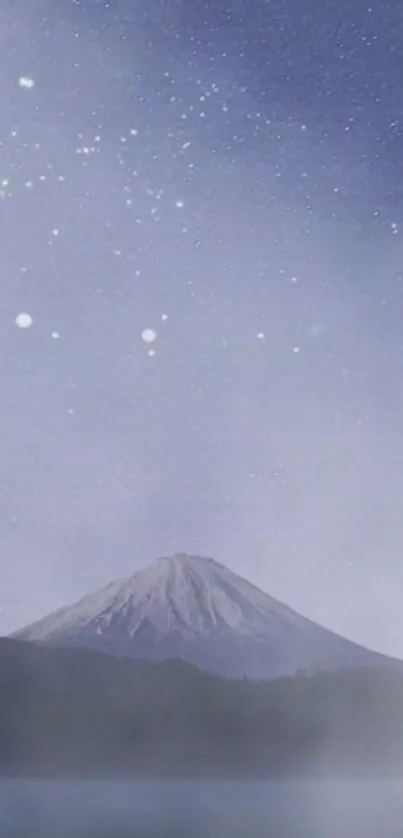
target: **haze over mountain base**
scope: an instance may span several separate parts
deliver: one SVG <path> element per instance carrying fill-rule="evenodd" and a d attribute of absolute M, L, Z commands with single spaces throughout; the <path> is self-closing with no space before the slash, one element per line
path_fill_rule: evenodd
<path fill-rule="evenodd" d="M 178 661 L 160 663 L 140 662 L 78 649 L 56 649 L 0 638 L 0 775 L 30 777 L 78 777 L 83 779 L 136 777 L 233 779 L 331 776 L 339 778 L 403 776 L 403 673 L 384 669 L 360 669 L 260 682 L 220 678 Z"/>

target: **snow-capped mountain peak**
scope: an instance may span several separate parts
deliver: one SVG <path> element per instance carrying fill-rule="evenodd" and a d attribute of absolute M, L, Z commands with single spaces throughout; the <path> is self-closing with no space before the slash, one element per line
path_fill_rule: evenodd
<path fill-rule="evenodd" d="M 269 619 L 281 612 L 282 616 L 294 621 L 298 617 L 292 611 L 261 592 L 251 584 L 212 559 L 178 554 L 171 557 L 160 558 L 155 564 L 125 579 L 111 584 L 99 592 L 85 597 L 74 606 L 62 609 L 31 627 L 28 631 L 35 631 L 35 639 L 44 639 L 66 629 L 87 630 L 93 625 L 98 635 L 109 630 L 118 618 L 121 629 L 132 639 L 146 621 L 158 633 L 164 634 L 173 631 L 181 631 L 193 635 L 220 630 L 236 630 L 244 634 L 263 631 Z"/>
<path fill-rule="evenodd" d="M 310 670 L 362 663 L 368 664 L 382 658 L 316 625 L 260 590 L 252 584 L 210 558 L 177 554 L 171 557 L 160 558 L 155 564 L 82 599 L 73 606 L 64 608 L 13 635 L 22 639 L 56 645 L 84 646 L 131 657 L 160 659 L 178 657 L 202 667 L 223 674 L 265 677 L 293 672 L 301 668 Z"/>

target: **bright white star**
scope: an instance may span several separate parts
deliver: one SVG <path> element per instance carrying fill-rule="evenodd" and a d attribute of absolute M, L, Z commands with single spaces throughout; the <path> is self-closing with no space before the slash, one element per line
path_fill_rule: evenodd
<path fill-rule="evenodd" d="M 15 322 L 19 328 L 28 328 L 32 326 L 33 320 L 31 316 L 27 313 L 20 313 L 16 318 Z"/>
<path fill-rule="evenodd" d="M 145 343 L 152 343 L 156 340 L 157 336 L 157 335 L 156 331 L 150 328 L 147 328 L 142 331 L 141 335 L 142 339 Z"/>

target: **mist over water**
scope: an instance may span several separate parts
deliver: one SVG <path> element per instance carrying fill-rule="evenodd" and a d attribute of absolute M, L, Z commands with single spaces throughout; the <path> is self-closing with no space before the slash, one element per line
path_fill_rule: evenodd
<path fill-rule="evenodd" d="M 5 780 L 0 783 L 0 836 L 23 838 L 114 838 L 206 838 L 302 838 L 393 838 L 402 835 L 403 813 L 403 781 L 365 782 L 356 781 L 234 782 L 42 782 Z"/>

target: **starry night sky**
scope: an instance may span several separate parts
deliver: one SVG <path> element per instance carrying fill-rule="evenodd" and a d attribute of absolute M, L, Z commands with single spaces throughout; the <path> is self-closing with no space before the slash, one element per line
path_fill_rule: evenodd
<path fill-rule="evenodd" d="M 212 556 L 310 617 L 375 648 L 403 656 L 403 177 L 403 14 L 400 3 L 364 0 L 109 0 L 2 0 L 0 11 L 0 215 L 1 247 L 0 364 L 1 632 L 9 631 L 174 551 Z"/>

